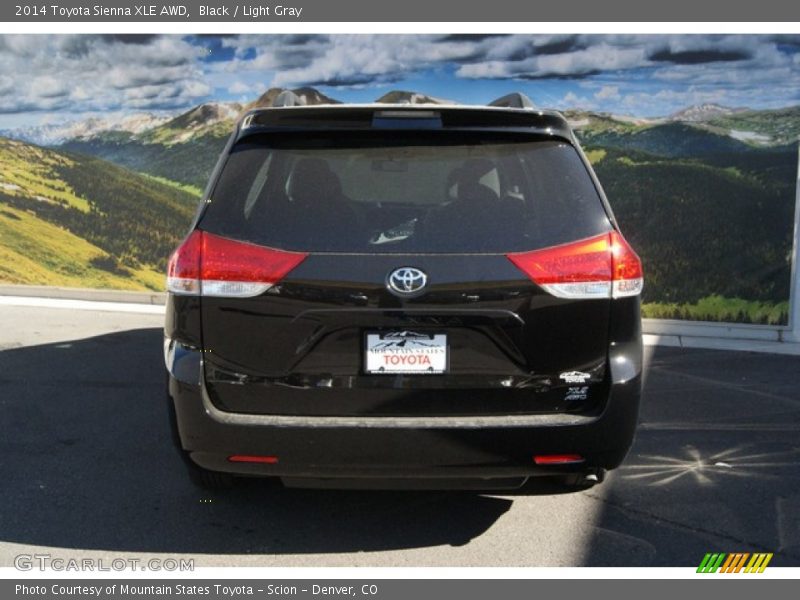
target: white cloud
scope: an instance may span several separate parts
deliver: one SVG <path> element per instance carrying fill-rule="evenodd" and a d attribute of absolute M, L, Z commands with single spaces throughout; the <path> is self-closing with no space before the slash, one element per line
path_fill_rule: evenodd
<path fill-rule="evenodd" d="M 289 86 L 311 84 L 352 87 L 396 81 L 421 71 L 449 66 L 460 79 L 533 79 L 589 77 L 597 73 L 617 73 L 621 79 L 634 70 L 648 69 L 666 81 L 690 81 L 699 75 L 711 82 L 729 83 L 733 78 L 748 78 L 754 69 L 760 69 L 762 79 L 786 77 L 771 69 L 792 67 L 796 71 L 799 59 L 779 49 L 777 41 L 770 36 L 740 35 L 534 35 L 478 36 L 392 35 L 247 36 L 224 39 L 224 44 L 235 49 L 236 58 L 216 69 L 239 73 L 272 72 L 272 85 Z"/>
<path fill-rule="evenodd" d="M 459 41 L 443 41 L 440 36 L 400 35 L 377 36 L 363 35 L 344 35 L 330 38 L 325 51 L 312 55 L 302 64 L 282 68 L 276 74 L 272 83 L 277 86 L 284 86 L 304 84 L 319 84 L 351 86 L 367 83 L 395 81 L 415 72 L 454 61 L 465 60 L 477 50 L 474 43 Z"/>
<path fill-rule="evenodd" d="M 608 86 L 603 86 L 594 94 L 594 98 L 598 100 L 615 100 L 620 98 L 619 87 L 607 85 Z"/>
<path fill-rule="evenodd" d="M 521 80 L 535 98 L 552 99 L 557 106 L 577 105 L 611 111 L 640 102 L 641 110 L 674 109 L 676 105 L 721 96 L 725 104 L 761 105 L 799 100 L 800 54 L 786 51 L 787 45 L 800 43 L 800 36 L 778 38 L 761 35 L 508 35 L 504 36 L 434 35 L 302 35 L 243 35 L 220 38 L 211 46 L 193 36 L 0 35 L 0 112 L 148 110 L 183 108 L 211 98 L 253 98 L 271 86 L 321 85 L 344 88 L 379 88 L 410 79 Z M 566 94 L 565 87 L 552 84 L 554 79 L 571 81 L 581 94 Z"/>
<path fill-rule="evenodd" d="M 0 71 L 3 75 L 0 87 L 0 111 L 9 112 L 68 109 L 73 110 L 109 110 L 129 108 L 165 108 L 185 105 L 209 93 L 210 89 L 198 60 L 203 53 L 203 49 L 178 36 L 145 36 L 135 37 L 72 35 L 0 35 Z"/>
<path fill-rule="evenodd" d="M 217 72 L 234 72 L 240 74 L 275 73 L 269 83 L 276 86 L 288 86 L 322 84 L 344 87 L 357 87 L 366 83 L 373 85 L 394 81 L 423 70 L 470 61 L 485 61 L 495 55 L 504 56 L 525 51 L 534 38 L 530 36 L 505 36 L 501 37 L 422 35 L 318 35 L 265 36 L 247 35 L 223 39 L 223 45 L 236 51 L 234 60 L 211 67 Z"/>
<path fill-rule="evenodd" d="M 40 98 L 57 98 L 67 96 L 69 91 L 66 81 L 51 75 L 46 75 L 33 78 L 29 83 L 28 89 L 31 94 Z"/>
<path fill-rule="evenodd" d="M 238 95 L 239 94 L 246 94 L 253 93 L 251 86 L 241 81 L 237 80 L 232 83 L 227 89 L 229 93 Z"/>
<path fill-rule="evenodd" d="M 584 96 L 580 96 L 571 91 L 565 94 L 561 99 L 556 101 L 554 107 L 560 110 L 564 110 L 574 108 L 578 108 L 584 110 L 595 110 L 599 107 L 596 102 L 589 98 Z"/>

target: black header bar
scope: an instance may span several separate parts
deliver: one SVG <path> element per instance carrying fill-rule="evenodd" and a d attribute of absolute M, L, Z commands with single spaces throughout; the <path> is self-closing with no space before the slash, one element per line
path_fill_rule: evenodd
<path fill-rule="evenodd" d="M 112 22 L 135 23 L 172 22 L 444 22 L 482 23 L 523 22 L 800 22 L 800 13 L 794 3 L 783 0 L 761 0 L 754 2 L 739 0 L 671 0 L 667 2 L 644 2 L 640 0 L 529 0 L 404 0 L 397 2 L 374 0 L 290 0 L 286 2 L 226 0 L 180 0 L 173 2 L 114 0 L 13 0 L 0 4 L 0 16 L 3 22 Z"/>

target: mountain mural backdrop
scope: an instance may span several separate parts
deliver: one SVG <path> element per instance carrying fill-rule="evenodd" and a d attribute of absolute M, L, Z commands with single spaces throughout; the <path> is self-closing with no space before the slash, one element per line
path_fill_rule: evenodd
<path fill-rule="evenodd" d="M 650 317 L 779 324 L 787 321 L 800 124 L 800 106 L 760 110 L 701 103 L 661 117 L 635 118 L 604 112 L 569 110 L 565 112 L 606 190 L 623 231 L 640 252 L 647 272 L 643 312 Z M 0 131 L 0 281 L 11 283 L 163 290 L 165 260 L 188 226 L 202 190 L 239 114 L 248 108 L 270 105 L 283 88 L 272 88 L 249 102 L 207 102 L 175 115 L 132 113 L 116 120 L 91 119 L 56 125 Z M 376 101 L 394 103 L 438 103 L 449 102 L 420 92 L 396 90 L 384 94 Z M 293 89 L 309 104 L 334 103 L 338 100 L 310 87 Z"/>

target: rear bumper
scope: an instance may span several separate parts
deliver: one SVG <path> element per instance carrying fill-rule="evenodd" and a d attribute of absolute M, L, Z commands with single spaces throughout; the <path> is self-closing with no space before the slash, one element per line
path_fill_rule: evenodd
<path fill-rule="evenodd" d="M 613 469 L 621 463 L 632 443 L 637 422 L 642 373 L 638 370 L 625 380 L 612 383 L 605 411 L 595 416 L 562 414 L 484 417 L 310 417 L 253 415 L 220 411 L 210 402 L 202 384 L 191 383 L 170 373 L 169 393 L 175 418 L 176 442 L 191 461 L 206 469 L 249 476 L 274 476 L 300 478 L 494 479 L 535 476 L 597 468 Z M 533 456 L 542 454 L 579 454 L 585 459 L 582 464 L 540 466 L 533 463 Z M 275 456 L 278 461 L 273 464 L 230 462 L 230 455 Z"/>

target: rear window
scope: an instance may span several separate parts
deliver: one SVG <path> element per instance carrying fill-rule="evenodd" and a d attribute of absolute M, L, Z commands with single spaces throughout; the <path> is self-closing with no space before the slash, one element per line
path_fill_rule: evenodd
<path fill-rule="evenodd" d="M 592 181 L 575 148 L 564 142 L 527 136 L 499 137 L 449 132 L 380 132 L 360 133 L 263 135 L 248 139 L 234 147 L 219 178 L 200 224 L 201 228 L 228 237 L 289 250 L 320 252 L 390 253 L 483 253 L 521 251 L 589 237 L 610 230 L 610 223 Z"/>

